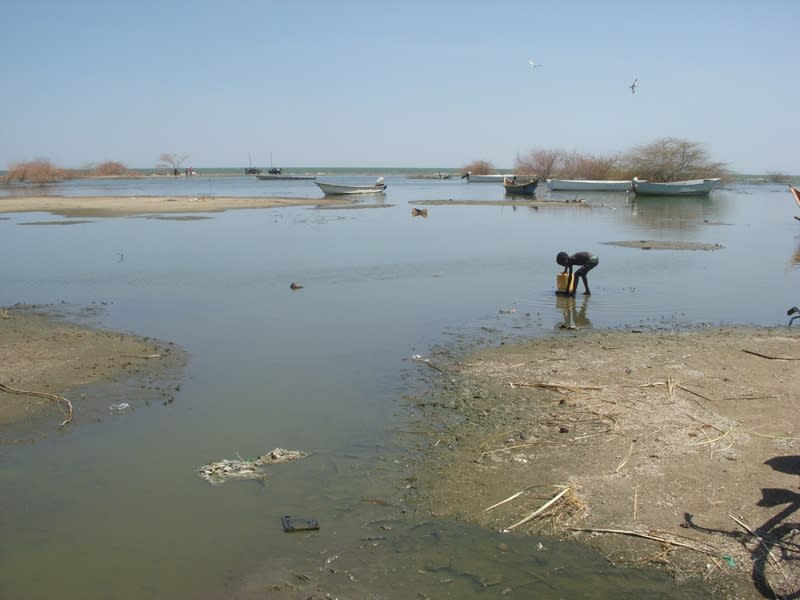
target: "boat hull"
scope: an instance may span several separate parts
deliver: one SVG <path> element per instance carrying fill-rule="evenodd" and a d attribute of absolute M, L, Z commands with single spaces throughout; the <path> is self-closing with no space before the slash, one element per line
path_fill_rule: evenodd
<path fill-rule="evenodd" d="M 256 174 L 256 177 L 260 180 L 314 180 L 315 176 L 306 175 L 272 174 Z"/>
<path fill-rule="evenodd" d="M 708 194 L 720 185 L 721 181 L 719 178 L 690 180 L 670 182 L 658 183 L 643 181 L 634 178 L 633 183 L 633 189 L 637 195 L 666 196 L 703 196 Z"/>
<path fill-rule="evenodd" d="M 316 181 L 316 185 L 320 188 L 325 195 L 341 195 L 364 194 L 373 194 L 382 193 L 385 191 L 386 185 L 384 184 L 363 186 L 356 186 L 336 184 L 327 183 Z"/>
<path fill-rule="evenodd" d="M 610 192 L 623 192 L 630 191 L 633 185 L 631 180 L 570 180 L 548 179 L 546 183 L 548 188 L 553 191 L 588 191 L 599 192 L 603 191 Z"/>
<path fill-rule="evenodd" d="M 521 181 L 516 181 L 506 178 L 503 183 L 506 194 L 511 195 L 532 196 L 534 194 L 539 182 L 538 178 L 533 180 Z"/>
<path fill-rule="evenodd" d="M 479 183 L 503 183 L 504 179 L 513 175 L 507 174 L 498 174 L 476 175 L 468 173 L 461 178 L 466 178 L 468 182 Z"/>

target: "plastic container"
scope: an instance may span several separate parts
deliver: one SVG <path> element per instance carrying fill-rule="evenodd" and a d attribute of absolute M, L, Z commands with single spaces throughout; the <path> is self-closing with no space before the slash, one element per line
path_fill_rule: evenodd
<path fill-rule="evenodd" d="M 561 272 L 557 274 L 556 289 L 556 293 L 561 294 L 566 294 L 570 293 L 574 279 L 574 275 L 571 276 L 567 273 Z"/>

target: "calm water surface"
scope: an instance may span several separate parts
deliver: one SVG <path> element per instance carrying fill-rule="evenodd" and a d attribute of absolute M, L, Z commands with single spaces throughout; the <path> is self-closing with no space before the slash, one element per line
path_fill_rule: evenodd
<path fill-rule="evenodd" d="M 229 211 L 198 220 L 139 217 L 92 219 L 78 224 L 52 214 L 0 214 L 0 254 L 3 258 L 0 307 L 20 302 L 100 307 L 95 324 L 174 341 L 191 356 L 173 403 L 146 405 L 133 389 L 126 398 L 133 410 L 86 422 L 78 411 L 74 427 L 55 432 L 56 415 L 39 425 L 39 442 L 0 446 L 0 598 L 248 598 L 287 593 L 267 585 L 302 574 L 318 576 L 340 597 L 476 597 L 511 589 L 504 597 L 703 597 L 703 590 L 682 589 L 658 574 L 610 569 L 601 557 L 571 544 L 544 540 L 548 553 L 536 553 L 536 539 L 504 535 L 415 515 L 407 454 L 415 414 L 405 399 L 423 391 L 424 368 L 409 358 L 440 345 L 462 346 L 552 333 L 565 324 L 583 327 L 669 327 L 705 323 L 786 325 L 786 308 L 800 303 L 800 225 L 791 217 L 797 212 L 784 186 L 734 185 L 703 199 L 629 199 L 617 194 L 585 195 L 593 207 L 430 206 L 428 218 L 412 218 L 409 200 L 503 198 L 502 185 L 387 177 L 388 190 L 379 210 L 291 208 Z M 185 195 L 322 197 L 313 182 L 259 182 L 247 177 L 66 183 L 57 193 L 84 195 Z M 266 484 L 237 481 L 214 488 L 197 476 L 196 467 L 220 458 L 252 457 L 277 447 L 308 450 L 309 458 L 270 469 Z M 593 295 L 569 301 L 554 297 L 557 252 L 587 249 L 601 257 L 590 277 Z M 721 244 L 716 251 L 647 251 L 611 245 L 607 242 L 644 239 Z M 323 527 L 313 535 L 286 535 L 279 526 L 284 513 L 317 518 Z M 292 293 L 292 280 L 306 287 Z"/>

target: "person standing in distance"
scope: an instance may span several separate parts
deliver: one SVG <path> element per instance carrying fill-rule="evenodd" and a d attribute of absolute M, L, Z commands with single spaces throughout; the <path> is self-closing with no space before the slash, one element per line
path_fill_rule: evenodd
<path fill-rule="evenodd" d="M 564 273 L 568 273 L 572 281 L 572 288 L 569 292 L 570 296 L 576 294 L 579 278 L 583 281 L 584 288 L 586 296 L 591 294 L 588 284 L 587 273 L 599 264 L 599 259 L 597 256 L 585 251 L 578 252 L 572 255 L 562 251 L 557 254 L 556 261 L 558 264 L 564 267 Z M 580 268 L 575 272 L 573 280 L 573 268 L 577 264 Z"/>

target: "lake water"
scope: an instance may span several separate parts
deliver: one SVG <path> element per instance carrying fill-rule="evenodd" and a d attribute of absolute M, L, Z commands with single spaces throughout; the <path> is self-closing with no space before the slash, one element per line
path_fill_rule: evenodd
<path fill-rule="evenodd" d="M 562 331 L 560 326 L 666 328 L 697 324 L 786 325 L 786 308 L 800 303 L 800 225 L 787 186 L 734 184 L 701 199 L 626 198 L 624 194 L 583 194 L 593 207 L 430 206 L 428 218 L 412 218 L 409 200 L 500 200 L 502 185 L 388 177 L 385 197 L 358 200 L 386 207 L 372 210 L 296 208 L 227 211 L 199 220 L 141 217 L 72 220 L 44 213 L 0 214 L 0 253 L 3 257 L 0 307 L 20 303 L 100 308 L 93 323 L 172 341 L 189 351 L 189 362 L 173 403 L 147 405 L 131 390 L 131 411 L 84 423 L 78 410 L 74 425 L 56 432 L 57 415 L 43 425 L 38 443 L 0 446 L 0 598 L 221 598 L 290 597 L 288 587 L 269 587 L 278 579 L 301 587 L 319 578 L 338 597 L 476 597 L 511 590 L 505 597 L 704 597 L 703 590 L 680 588 L 658 573 L 611 569 L 602 557 L 572 544 L 544 539 L 548 553 L 536 553 L 537 538 L 481 531 L 461 523 L 440 522 L 415 513 L 408 448 L 425 441 L 409 432 L 415 414 L 407 398 L 424 391 L 425 367 L 409 358 L 440 345 L 464 347 Z M 323 196 L 312 181 L 261 182 L 249 177 L 69 181 L 49 193 L 71 195 Z M 221 458 L 254 457 L 277 447 L 308 451 L 309 458 L 271 468 L 266 484 L 244 481 L 213 487 L 198 477 L 196 467 Z M 557 251 L 597 253 L 601 264 L 589 275 L 593 295 L 569 302 L 554 295 Z M 630 239 L 720 244 L 715 251 L 642 250 L 607 244 Z M 314 534 L 285 534 L 279 523 L 285 513 L 319 519 L 322 528 Z M 372 174 L 334 177 L 339 180 L 372 181 Z M 569 198 L 540 190 L 540 199 Z M 291 281 L 302 282 L 303 290 L 290 291 Z"/>

